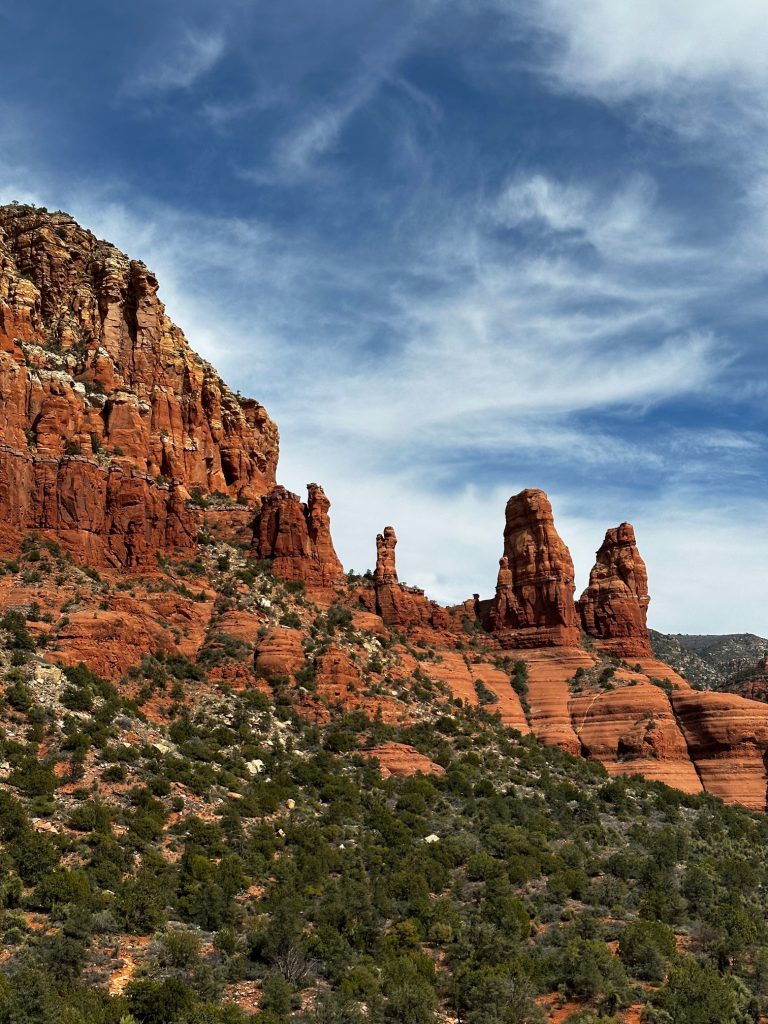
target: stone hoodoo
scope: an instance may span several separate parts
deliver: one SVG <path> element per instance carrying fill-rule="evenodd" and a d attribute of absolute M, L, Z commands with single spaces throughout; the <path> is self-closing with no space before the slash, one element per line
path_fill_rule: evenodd
<path fill-rule="evenodd" d="M 647 608 L 649 603 L 647 571 L 636 545 L 634 530 L 630 523 L 623 524 L 606 532 L 605 539 L 596 556 L 596 562 L 590 574 L 589 584 L 578 603 L 581 620 L 585 632 L 601 641 L 601 647 L 624 657 L 650 657 L 652 652 L 646 623 Z"/>
<path fill-rule="evenodd" d="M 394 527 L 386 526 L 382 534 L 377 535 L 376 541 L 377 551 L 377 560 L 375 572 L 375 579 L 378 584 L 386 585 L 398 583 L 395 548 L 398 543 Z"/>
<path fill-rule="evenodd" d="M 280 486 L 274 487 L 264 498 L 255 522 L 251 552 L 256 559 L 270 560 L 275 574 L 286 581 L 302 581 L 312 587 L 329 588 L 339 583 L 343 576 L 343 568 L 336 554 L 331 536 L 329 509 L 331 504 L 319 484 L 309 483 L 308 488 L 308 500 L 304 504 L 297 495 Z"/>
<path fill-rule="evenodd" d="M 397 543 L 394 527 L 388 526 L 376 537 L 377 555 L 373 593 L 368 589 L 359 594 L 360 603 L 368 610 L 379 615 L 387 626 L 400 629 L 419 628 L 448 629 L 449 617 L 445 609 L 426 597 L 423 590 L 401 584 L 398 579 L 395 550 Z"/>
<path fill-rule="evenodd" d="M 574 603 L 574 569 L 569 550 L 555 529 L 551 505 L 545 493 L 537 489 L 527 489 L 509 499 L 506 508 L 506 522 L 504 534 L 504 555 L 501 560 L 495 597 L 486 612 L 488 628 L 499 634 L 500 640 L 511 647 L 574 646 L 579 644 L 580 631 Z"/>
<path fill-rule="evenodd" d="M 170 320 L 157 296 L 158 281 L 146 267 L 77 225 L 69 215 L 18 205 L 0 206 L 0 510 L 6 525 L 6 545 L 28 528 L 54 531 L 75 554 L 96 564 L 137 565 L 153 561 L 157 549 L 194 546 L 196 525 L 186 506 L 190 491 L 225 494 L 246 501 L 260 497 L 274 485 L 278 448 L 278 431 L 261 405 L 231 393 L 212 367 L 190 349 L 181 331 Z"/>

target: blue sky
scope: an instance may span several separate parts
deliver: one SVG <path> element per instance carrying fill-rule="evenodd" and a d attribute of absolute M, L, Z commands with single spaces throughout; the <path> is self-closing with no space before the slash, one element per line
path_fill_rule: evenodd
<path fill-rule="evenodd" d="M 632 520 L 652 579 L 651 625 L 670 632 L 768 631 L 765 338 L 768 325 L 768 61 L 768 25 L 763 0 L 581 0 L 347 0 L 91 2 L 13 4 L 0 0 L 0 34 L 6 42 L 0 78 L 0 195 L 63 209 L 156 270 L 168 311 L 232 385 L 264 402 L 282 430 L 280 481 L 297 491 L 317 479 L 331 497 L 335 540 L 346 567 L 364 569 L 375 559 L 375 534 L 388 522 L 398 529 L 400 576 L 446 602 L 493 590 L 506 498 L 527 485 L 547 489 L 583 586 L 606 527 Z"/>

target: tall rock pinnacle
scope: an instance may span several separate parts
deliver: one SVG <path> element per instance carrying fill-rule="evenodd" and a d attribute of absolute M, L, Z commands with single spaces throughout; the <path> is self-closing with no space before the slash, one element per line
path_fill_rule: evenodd
<path fill-rule="evenodd" d="M 650 657 L 651 649 L 646 622 L 647 608 L 650 601 L 646 568 L 636 545 L 634 530 L 631 524 L 624 523 L 607 531 L 602 545 L 596 555 L 596 563 L 591 571 L 589 583 L 578 602 L 579 611 L 585 632 L 602 641 L 607 649 L 622 656 Z"/>
<path fill-rule="evenodd" d="M 369 588 L 361 591 L 358 596 L 361 605 L 369 611 L 378 614 L 388 627 L 398 629 L 427 629 L 446 630 L 449 625 L 449 616 L 445 609 L 426 597 L 423 590 L 401 584 L 398 579 L 395 550 L 398 538 L 393 527 L 387 526 L 376 538 L 377 557 L 373 590 Z"/>
<path fill-rule="evenodd" d="M 376 541 L 377 551 L 377 559 L 375 573 L 375 579 L 378 584 L 390 584 L 398 582 L 396 567 L 396 561 L 395 548 L 398 543 L 394 527 L 386 526 L 382 534 L 377 535 Z"/>
<path fill-rule="evenodd" d="M 336 585 L 343 576 L 343 568 L 334 548 L 330 530 L 330 502 L 319 484 L 309 483 L 308 488 L 308 500 L 304 504 L 297 495 L 280 486 L 274 487 L 264 498 L 255 522 L 251 553 L 255 558 L 271 560 L 274 573 L 283 580 L 304 582 L 309 586 L 327 588 Z"/>
<path fill-rule="evenodd" d="M 574 569 L 569 550 L 555 529 L 551 505 L 545 493 L 537 489 L 527 489 L 507 501 L 504 536 L 504 554 L 500 562 L 496 593 L 489 610 L 488 620 L 490 628 L 501 635 L 502 642 L 514 647 L 560 646 L 579 645 L 580 631 L 574 603 Z"/>

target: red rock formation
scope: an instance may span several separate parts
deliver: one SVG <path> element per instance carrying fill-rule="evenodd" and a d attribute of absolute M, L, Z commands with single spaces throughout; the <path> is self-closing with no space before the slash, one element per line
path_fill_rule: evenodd
<path fill-rule="evenodd" d="M 209 365 L 192 352 L 180 330 L 170 322 L 157 295 L 157 281 L 147 268 L 81 228 L 67 215 L 18 206 L 0 207 L 0 511 L 8 528 L 22 532 L 31 528 L 54 531 L 70 549 L 87 562 L 125 566 L 151 564 L 158 549 L 193 547 L 197 528 L 186 506 L 190 489 L 222 493 L 245 500 L 258 498 L 274 484 L 278 442 L 277 430 L 260 404 L 234 396 Z"/>
<path fill-rule="evenodd" d="M 358 595 L 361 605 L 379 616 L 388 627 L 399 629 L 420 628 L 446 630 L 449 626 L 449 616 L 446 610 L 435 602 L 426 598 L 423 590 L 400 584 L 397 576 L 395 550 L 397 539 L 394 528 L 388 525 L 376 538 L 377 554 L 373 596 L 367 589 Z"/>
<path fill-rule="evenodd" d="M 756 810 L 766 811 L 768 739 L 768 706 L 735 695 L 688 690 L 672 692 L 671 701 L 686 739 L 690 755 L 706 791 L 730 803 L 739 803 Z"/>
<path fill-rule="evenodd" d="M 531 729 L 536 737 L 547 745 L 557 746 L 574 755 L 581 754 L 581 745 L 572 723 L 569 709 L 570 695 L 569 682 L 578 670 L 591 668 L 595 661 L 594 656 L 578 647 L 558 648 L 547 648 L 527 650 L 522 654 L 513 650 L 508 653 L 511 657 L 524 659 L 528 669 L 528 689 L 527 700 L 530 710 Z"/>
<path fill-rule="evenodd" d="M 315 666 L 317 694 L 332 706 L 340 704 L 347 706 L 359 706 L 362 687 L 362 679 L 360 671 L 346 652 L 335 645 L 331 645 L 326 652 L 318 658 Z"/>
<path fill-rule="evenodd" d="M 494 696 L 486 706 L 486 710 L 499 715 L 504 724 L 526 735 L 531 731 L 518 694 L 513 688 L 508 674 L 490 663 L 481 661 L 475 662 L 465 658 L 460 652 L 443 650 L 436 661 L 414 666 L 434 679 L 443 683 L 450 691 L 452 697 L 463 701 L 467 706 L 477 707 L 480 703 L 478 682 Z"/>
<path fill-rule="evenodd" d="M 57 650 L 50 655 L 56 660 L 73 665 L 83 661 L 93 671 L 107 678 L 118 677 L 141 659 L 142 654 L 159 650 L 168 650 L 171 646 L 170 640 L 165 631 L 153 622 L 149 615 L 107 610 L 90 611 L 83 610 L 71 613 L 68 617 L 69 621 L 58 631 Z"/>
<path fill-rule="evenodd" d="M 645 679 L 633 679 L 634 685 L 624 685 L 608 691 L 587 692 L 573 697 L 570 703 L 570 711 L 573 727 L 579 738 L 583 755 L 601 761 L 612 775 L 639 774 L 689 793 L 702 792 L 702 784 L 690 756 L 686 740 L 678 725 L 670 700 L 664 690 Z"/>
<path fill-rule="evenodd" d="M 706 791 L 730 803 L 738 803 L 756 810 L 768 810 L 768 705 L 731 694 L 697 691 L 660 660 L 638 657 L 636 670 L 616 668 L 608 690 L 595 685 L 605 663 L 581 648 L 550 648 L 520 652 L 528 668 L 528 699 L 532 731 L 541 741 L 602 762 L 612 775 L 639 774 L 690 793 Z M 583 672 L 580 692 L 570 692 L 578 669 Z"/>
<path fill-rule="evenodd" d="M 286 627 L 272 627 L 265 636 L 256 642 L 255 651 L 255 667 L 258 675 L 264 676 L 293 675 L 305 664 L 302 635 L 300 631 Z"/>
<path fill-rule="evenodd" d="M 272 570 L 279 578 L 289 581 L 302 581 L 312 587 L 331 588 L 343 580 L 343 568 L 336 554 L 330 533 L 329 501 L 319 485 L 311 482 L 308 486 L 308 502 L 303 504 L 299 497 L 281 486 L 274 487 L 264 498 L 254 524 L 251 553 L 256 559 L 272 561 Z"/>
<path fill-rule="evenodd" d="M 378 761 L 381 774 L 384 778 L 395 776 L 412 776 L 418 774 L 441 776 L 447 774 L 442 766 L 437 764 L 411 746 L 391 741 L 377 747 L 361 750 L 360 754 L 364 757 Z"/>
<path fill-rule="evenodd" d="M 648 657 L 652 654 L 646 622 L 647 609 L 649 602 L 647 574 L 645 565 L 637 549 L 633 527 L 627 522 L 606 532 L 604 541 L 596 555 L 596 562 L 590 574 L 589 585 L 582 595 L 578 603 L 583 629 L 590 635 L 602 641 L 601 648 L 609 650 L 623 657 Z"/>
<path fill-rule="evenodd" d="M 396 557 L 395 550 L 397 543 L 396 533 L 393 527 L 387 525 L 382 534 L 377 535 L 376 541 L 377 553 L 377 560 L 375 572 L 375 579 L 377 583 L 382 585 L 399 583 L 396 568 Z"/>
<path fill-rule="evenodd" d="M 569 551 L 555 529 L 550 501 L 542 490 L 528 489 L 509 499 L 506 508 L 506 522 L 504 534 L 504 555 L 501 560 L 495 597 L 488 612 L 487 624 L 505 646 L 516 648 L 577 645 L 581 636 L 573 600 L 574 584 L 574 567 Z"/>

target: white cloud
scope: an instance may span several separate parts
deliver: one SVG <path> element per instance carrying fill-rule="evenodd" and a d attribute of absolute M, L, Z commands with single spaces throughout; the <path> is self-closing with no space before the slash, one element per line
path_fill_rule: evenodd
<path fill-rule="evenodd" d="M 751 86 L 768 83 L 768 65 L 764 57 L 768 46 L 768 21 L 764 0 L 732 0 L 727 5 L 718 0 L 630 0 L 580 0 L 545 0 L 533 6 L 532 17 L 558 41 L 554 69 L 561 79 L 586 91 L 599 93 L 611 101 L 644 93 L 659 93 L 728 80 Z M 513 10 L 518 6 L 501 1 L 501 6 Z"/>
<path fill-rule="evenodd" d="M 659 217 L 655 182 L 647 175 L 637 175 L 630 179 L 618 190 L 607 196 L 598 194 L 594 189 L 583 185 L 557 181 L 545 175 L 535 173 L 515 178 L 507 185 L 491 212 L 500 223 L 508 227 L 542 226 L 555 234 L 573 236 L 574 241 L 592 246 L 607 260 L 621 260 L 624 268 L 634 264 L 679 263 L 695 256 L 695 252 L 674 237 L 675 223 Z"/>
<path fill-rule="evenodd" d="M 431 118 L 439 117 L 439 108 L 397 73 L 397 67 L 414 43 L 437 0 L 427 0 L 404 17 L 400 30 L 383 39 L 377 39 L 374 46 L 361 57 L 359 70 L 348 74 L 345 81 L 330 98 L 314 103 L 286 128 L 275 144 L 269 166 L 243 170 L 242 177 L 255 183 L 301 181 L 316 172 L 319 161 L 338 145 L 349 122 L 375 98 L 384 85 L 390 82 L 401 90 Z"/>
<path fill-rule="evenodd" d="M 185 26 L 162 55 L 150 56 L 148 66 L 140 68 L 124 83 L 123 94 L 133 96 L 142 96 L 178 89 L 187 89 L 213 69 L 222 57 L 226 49 L 226 37 L 221 30 L 195 30 Z"/>

